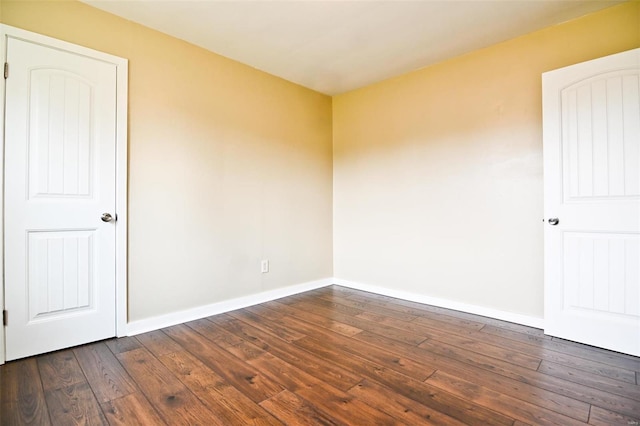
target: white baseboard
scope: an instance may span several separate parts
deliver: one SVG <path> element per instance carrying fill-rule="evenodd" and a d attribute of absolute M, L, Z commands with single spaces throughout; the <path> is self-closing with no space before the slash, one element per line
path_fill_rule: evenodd
<path fill-rule="evenodd" d="M 515 313 L 419 294 L 335 278 L 328 278 L 263 292 L 194 308 L 127 323 L 127 335 L 131 336 L 227 312 L 320 288 L 328 286 L 333 284 L 386 296 L 488 317 L 542 329 L 544 325 L 543 319 Z"/>
<path fill-rule="evenodd" d="M 414 302 L 440 307 L 492 318 L 541 329 L 544 328 L 544 319 L 485 307 L 433 297 L 416 293 L 401 291 L 357 282 L 334 278 L 333 284 L 386 296 L 392 297 Z"/>
<path fill-rule="evenodd" d="M 332 278 L 327 278 L 319 280 L 267 291 L 185 310 L 141 320 L 131 322 L 127 324 L 127 335 L 131 336 L 203 318 L 262 303 L 327 286 L 334 284 Z"/>

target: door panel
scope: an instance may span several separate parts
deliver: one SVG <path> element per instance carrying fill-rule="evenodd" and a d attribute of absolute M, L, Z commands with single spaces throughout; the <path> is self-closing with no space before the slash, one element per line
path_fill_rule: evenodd
<path fill-rule="evenodd" d="M 29 267 L 27 281 L 27 289 L 29 300 L 29 306 L 28 318 L 29 324 L 41 319 L 50 320 L 76 314 L 79 311 L 95 309 L 96 281 L 91 273 L 95 268 L 92 254 L 95 250 L 94 241 L 95 230 L 82 231 L 28 232 L 27 263 Z"/>
<path fill-rule="evenodd" d="M 562 90 L 562 125 L 564 133 L 561 139 L 563 150 L 563 168 L 565 172 L 564 186 L 565 202 L 584 200 L 588 202 L 594 197 L 640 196 L 640 181 L 638 177 L 640 154 L 636 138 L 640 131 L 639 122 L 638 75 L 627 72 L 610 73 L 578 84 Z"/>
<path fill-rule="evenodd" d="M 93 58 L 9 37 L 7 45 L 7 60 L 11 69 L 6 88 L 5 188 L 5 304 L 10 316 L 6 332 L 6 356 L 10 360 L 115 336 L 115 222 L 101 222 L 101 214 L 107 212 L 115 216 L 116 66 Z"/>
<path fill-rule="evenodd" d="M 545 333 L 564 338 L 640 356 L 640 58 L 640 48 L 543 74 L 545 209 L 546 218 L 560 218 L 557 226 L 545 223 Z"/>
<path fill-rule="evenodd" d="M 91 135 L 90 123 L 92 86 L 79 75 L 52 69 L 40 69 L 31 71 L 32 103 L 29 109 L 30 134 L 29 143 L 29 197 L 90 196 L 91 176 L 93 165 L 91 154 L 96 148 L 90 145 L 96 140 Z"/>
<path fill-rule="evenodd" d="M 563 310 L 593 310 L 598 312 L 625 315 L 632 317 L 638 316 L 638 296 L 634 294 L 639 286 L 637 273 L 640 267 L 638 263 L 640 242 L 638 235 L 627 234 L 588 233 L 566 232 L 563 235 L 565 293 Z"/>

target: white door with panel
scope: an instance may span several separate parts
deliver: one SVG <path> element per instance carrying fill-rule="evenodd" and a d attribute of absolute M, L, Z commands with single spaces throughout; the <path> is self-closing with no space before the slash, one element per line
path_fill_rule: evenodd
<path fill-rule="evenodd" d="M 640 48 L 583 63 L 543 74 L 545 229 L 545 334 L 634 355 L 640 356 Z"/>
<path fill-rule="evenodd" d="M 116 65 L 93 58 L 15 38 L 7 37 L 7 58 L 9 74 L 6 84 L 5 153 L 5 228 L 5 306 L 9 316 L 5 331 L 7 361 L 115 336 L 116 326 L 115 267 L 116 113 Z"/>

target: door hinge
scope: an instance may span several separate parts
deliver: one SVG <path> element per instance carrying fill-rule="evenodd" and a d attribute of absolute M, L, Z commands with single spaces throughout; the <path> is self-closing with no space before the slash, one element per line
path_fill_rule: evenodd
<path fill-rule="evenodd" d="M 8 315 L 7 310 L 3 310 L 2 313 L 2 322 L 3 326 L 7 326 L 8 322 Z"/>
<path fill-rule="evenodd" d="M 9 74 L 9 67 L 8 62 L 5 62 L 4 65 L 4 78 L 7 79 Z"/>

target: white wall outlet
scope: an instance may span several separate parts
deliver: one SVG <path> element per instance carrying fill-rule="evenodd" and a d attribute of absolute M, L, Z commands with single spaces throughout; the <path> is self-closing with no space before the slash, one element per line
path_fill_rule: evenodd
<path fill-rule="evenodd" d="M 261 263 L 261 273 L 268 273 L 269 271 L 269 261 L 267 260 L 262 260 Z"/>

